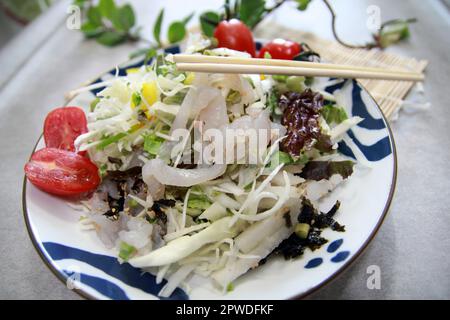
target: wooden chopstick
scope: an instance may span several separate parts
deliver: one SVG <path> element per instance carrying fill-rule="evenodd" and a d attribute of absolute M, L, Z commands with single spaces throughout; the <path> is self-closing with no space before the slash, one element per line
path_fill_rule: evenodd
<path fill-rule="evenodd" d="M 232 73 L 255 74 L 276 74 L 327 77 L 350 78 L 371 79 L 392 80 L 421 81 L 424 79 L 424 75 L 420 73 L 388 69 L 330 64 L 272 59 L 241 58 L 176 54 L 173 59 L 177 64 L 178 69 L 182 71 L 207 72 L 210 73 Z"/>
<path fill-rule="evenodd" d="M 358 70 L 363 71 L 372 71 L 377 72 L 381 71 L 390 73 L 403 74 L 412 74 L 410 73 L 421 74 L 398 69 L 385 69 L 372 67 L 356 66 L 338 64 L 309 62 L 305 61 L 298 61 L 275 59 L 246 58 L 199 55 L 185 54 L 177 54 L 173 56 L 176 63 L 212 63 L 233 64 L 256 65 L 284 66 L 291 67 L 317 68 L 326 69 Z"/>

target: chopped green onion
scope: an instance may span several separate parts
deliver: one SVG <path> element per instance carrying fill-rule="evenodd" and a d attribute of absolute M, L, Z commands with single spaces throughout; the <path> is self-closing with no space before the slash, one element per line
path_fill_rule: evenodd
<path fill-rule="evenodd" d="M 120 248 L 119 257 L 125 261 L 128 261 L 131 256 L 137 252 L 137 250 L 134 246 L 130 245 L 125 242 L 122 241 L 120 244 Z"/>
<path fill-rule="evenodd" d="M 297 223 L 295 227 L 295 232 L 298 237 L 302 239 L 306 239 L 307 238 L 309 233 L 310 225 L 306 223 Z"/>
<path fill-rule="evenodd" d="M 272 56 L 271 55 L 267 50 L 264 54 L 264 59 L 272 59 Z"/>
<path fill-rule="evenodd" d="M 229 292 L 230 292 L 234 290 L 234 286 L 232 282 L 230 282 L 230 284 L 229 282 L 226 289 L 228 293 Z"/>

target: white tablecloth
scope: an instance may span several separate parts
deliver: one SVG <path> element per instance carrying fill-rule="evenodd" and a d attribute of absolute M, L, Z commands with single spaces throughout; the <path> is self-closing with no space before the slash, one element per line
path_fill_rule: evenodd
<path fill-rule="evenodd" d="M 375 239 L 362 256 L 340 277 L 316 293 L 311 298 L 363 299 L 408 298 L 450 298 L 450 279 L 448 272 L 450 265 L 450 136 L 449 132 L 450 108 L 447 96 L 450 82 L 450 69 L 448 65 L 450 21 L 448 8 L 439 0 L 429 1 L 348 0 L 344 1 L 332 1 L 338 14 L 338 29 L 345 39 L 363 42 L 369 40 L 369 31 L 365 28 L 368 6 L 374 4 L 380 6 L 382 19 L 417 17 L 420 21 L 412 26 L 411 40 L 389 49 L 393 52 L 430 60 L 425 85 L 425 98 L 433 104 L 429 111 L 415 114 L 401 113 L 399 120 L 392 125 L 398 153 L 398 180 L 396 193 L 388 216 Z M 17 39 L 7 44 L 0 54 L 1 77 L 3 84 L 0 88 L 0 204 L 0 256 L 2 260 L 0 278 L 0 298 L 49 299 L 81 299 L 77 294 L 69 290 L 48 270 L 35 251 L 27 234 L 22 214 L 21 199 L 23 167 L 41 131 L 43 120 L 48 111 L 63 103 L 63 94 L 103 71 L 127 59 L 128 54 L 134 49 L 134 45 L 124 45 L 111 49 L 100 46 L 93 41 L 85 41 L 80 33 L 66 28 L 64 18 L 68 2 L 63 0 L 26 29 Z M 332 37 L 329 25 L 330 17 L 321 1 L 315 0 L 306 13 L 299 13 L 289 6 L 284 7 L 270 18 L 288 26 L 314 32 L 326 38 Z M 150 38 L 152 26 L 160 7 L 166 7 L 166 22 L 186 16 L 193 8 L 182 1 L 132 1 L 138 14 L 138 24 L 145 26 L 143 32 Z M 381 289 L 369 290 L 366 284 L 368 276 L 367 268 L 372 265 L 380 266 L 381 273 Z M 195 10 L 218 8 L 223 1 L 195 0 Z"/>

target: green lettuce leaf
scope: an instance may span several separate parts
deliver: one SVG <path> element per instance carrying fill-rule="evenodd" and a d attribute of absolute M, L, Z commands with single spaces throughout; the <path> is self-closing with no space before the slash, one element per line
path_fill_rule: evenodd
<path fill-rule="evenodd" d="M 164 141 L 165 140 L 159 137 L 155 134 L 150 134 L 145 136 L 144 137 L 144 151 L 152 155 L 157 155 L 161 146 Z"/>
<path fill-rule="evenodd" d="M 323 107 L 320 112 L 328 124 L 334 123 L 338 124 L 349 118 L 348 117 L 347 114 L 344 108 L 329 104 L 324 106 Z"/>

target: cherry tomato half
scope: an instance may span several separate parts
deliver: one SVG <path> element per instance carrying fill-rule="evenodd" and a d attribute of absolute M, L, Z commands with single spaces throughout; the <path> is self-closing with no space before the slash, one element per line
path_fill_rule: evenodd
<path fill-rule="evenodd" d="M 273 59 L 278 59 L 291 60 L 301 52 L 301 48 L 300 44 L 292 41 L 281 39 L 276 39 L 263 46 L 259 52 L 258 57 L 262 59 L 267 51 Z"/>
<path fill-rule="evenodd" d="M 61 196 L 80 196 L 96 189 L 100 182 L 100 179 L 97 166 L 85 157 L 73 152 L 55 148 L 45 148 L 35 152 L 28 163 L 24 166 L 25 174 L 31 183 L 42 190 L 48 193 Z"/>
<path fill-rule="evenodd" d="M 214 32 L 214 36 L 218 41 L 218 47 L 223 47 L 231 49 L 245 52 L 249 53 L 253 57 L 255 57 L 255 45 L 252 33 L 248 27 L 243 23 L 236 19 L 232 19 L 228 21 L 224 20 L 219 23 Z"/>
<path fill-rule="evenodd" d="M 44 138 L 46 147 L 62 149 L 70 151 L 75 151 L 74 142 L 77 137 L 82 134 L 87 132 L 87 122 L 85 114 L 83 110 L 77 107 L 61 107 L 50 112 L 47 116 L 44 123 Z"/>

